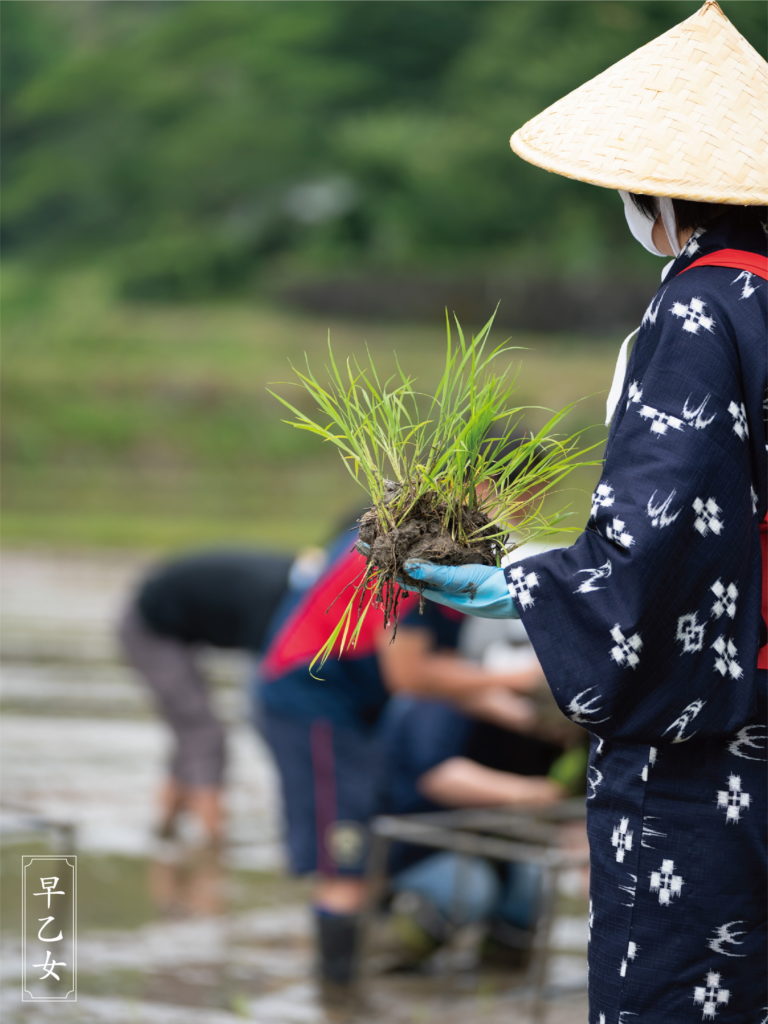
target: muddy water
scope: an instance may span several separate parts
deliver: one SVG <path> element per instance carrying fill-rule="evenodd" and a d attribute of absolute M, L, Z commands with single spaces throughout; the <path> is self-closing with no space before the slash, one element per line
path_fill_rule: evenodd
<path fill-rule="evenodd" d="M 153 716 L 146 695 L 116 657 L 110 626 L 142 564 L 136 560 L 48 558 L 16 554 L 4 557 L 1 580 L 3 621 L 2 706 L 2 918 L 0 924 L 0 1015 L 5 1024 L 89 1024 L 102 1021 L 111 1024 L 318 1024 L 343 1020 L 387 1024 L 528 1024 L 524 993 L 512 974 L 460 969 L 448 957 L 442 971 L 429 976 L 378 976 L 366 984 L 366 1008 L 353 1015 L 323 1010 L 311 980 L 311 951 L 304 884 L 285 877 L 281 867 L 274 770 L 245 719 L 244 683 L 248 669 L 242 659 L 214 659 L 211 664 L 218 709 L 230 725 L 231 780 L 228 793 L 230 820 L 227 848 L 216 858 L 200 848 L 192 829 L 174 844 L 152 839 L 152 796 L 165 759 L 167 738 Z M 78 1002 L 73 1004 L 21 1003 L 20 854 L 61 852 L 78 854 Z M 571 913 L 559 919 L 556 938 L 563 951 L 552 972 L 558 981 L 582 979 L 586 924 L 576 899 Z M 547 1024 L 584 1024 L 587 1015 L 582 995 L 552 1002 Z"/>

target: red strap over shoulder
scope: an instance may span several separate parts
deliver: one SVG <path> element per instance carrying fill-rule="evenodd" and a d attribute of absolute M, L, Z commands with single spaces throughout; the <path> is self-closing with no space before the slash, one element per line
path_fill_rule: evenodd
<path fill-rule="evenodd" d="M 693 262 L 679 273 L 684 273 L 697 266 L 717 266 L 743 270 L 768 280 L 768 256 L 742 250 L 732 249 L 721 249 L 701 257 Z"/>
<path fill-rule="evenodd" d="M 722 249 L 706 255 L 694 261 L 680 273 L 683 273 L 697 266 L 717 266 L 743 270 L 762 278 L 768 280 L 768 257 L 743 250 L 729 249 Z M 768 626 L 768 514 L 760 525 L 762 584 L 761 612 L 764 621 Z M 768 643 L 760 649 L 758 656 L 758 668 L 768 669 Z"/>
<path fill-rule="evenodd" d="M 761 610 L 764 623 L 768 626 L 768 513 L 760 525 L 762 580 L 762 605 Z M 759 650 L 757 668 L 768 669 L 768 642 Z"/>

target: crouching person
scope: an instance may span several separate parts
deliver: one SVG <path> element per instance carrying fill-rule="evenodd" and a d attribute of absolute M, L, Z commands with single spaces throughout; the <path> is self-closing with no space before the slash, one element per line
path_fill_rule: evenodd
<path fill-rule="evenodd" d="M 515 644 L 499 623 L 496 638 L 486 637 L 495 654 L 492 668 L 476 663 L 461 653 L 473 624 L 467 617 L 427 604 L 422 615 L 411 611 L 400 624 L 395 644 L 379 646 L 383 677 L 400 693 L 425 694 L 443 699 L 426 699 L 422 696 L 398 696 L 388 707 L 384 729 L 388 781 L 383 800 L 387 813 L 411 813 L 463 808 L 498 807 L 520 810 L 541 808 L 585 789 L 586 753 L 581 730 L 553 732 L 529 698 L 520 696 L 520 691 L 530 694 L 545 684 L 540 668 L 528 644 Z M 395 917 L 413 955 L 403 966 L 421 966 L 464 925 L 482 926 L 481 958 L 515 969 L 528 965 L 540 904 L 542 873 L 536 865 L 503 862 L 399 843 L 394 849 L 389 873 Z"/>

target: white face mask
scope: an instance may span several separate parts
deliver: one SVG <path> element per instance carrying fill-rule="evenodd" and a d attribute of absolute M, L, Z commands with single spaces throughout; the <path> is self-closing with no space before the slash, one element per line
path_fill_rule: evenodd
<path fill-rule="evenodd" d="M 657 256 L 664 257 L 670 255 L 659 250 L 653 242 L 652 235 L 656 217 L 648 217 L 633 202 L 629 193 L 623 190 L 618 190 L 624 206 L 625 217 L 630 231 L 634 238 L 648 251 Z M 663 226 L 672 251 L 675 256 L 679 255 L 681 251 L 677 236 L 677 227 L 672 200 L 665 197 L 654 197 L 656 208 L 661 217 Z"/>

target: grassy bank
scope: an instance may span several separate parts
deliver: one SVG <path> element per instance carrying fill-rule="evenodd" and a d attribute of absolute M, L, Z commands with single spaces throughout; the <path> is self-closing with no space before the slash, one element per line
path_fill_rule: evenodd
<path fill-rule="evenodd" d="M 97 269 L 43 275 L 15 264 L 3 272 L 3 381 L 4 459 L 3 536 L 6 544 L 70 547 L 117 547 L 164 550 L 220 542 L 262 543 L 284 546 L 321 541 L 341 515 L 364 499 L 334 455 L 311 437 L 282 425 L 279 406 L 265 391 L 265 385 L 287 379 L 287 363 L 309 352 L 315 366 L 321 363 L 328 329 L 340 353 L 368 344 L 381 366 L 392 365 L 394 352 L 427 390 L 436 378 L 445 334 L 438 315 L 433 326 L 323 321 L 245 301 L 179 305 L 128 304 L 114 299 L 108 276 Z M 526 348 L 509 361 L 520 365 L 520 401 L 554 407 L 588 394 L 574 415 L 574 426 L 600 422 L 616 339 L 574 340 L 566 336 L 518 336 L 512 341 Z M 595 475 L 592 471 L 575 482 L 574 501 L 578 522 Z"/>

